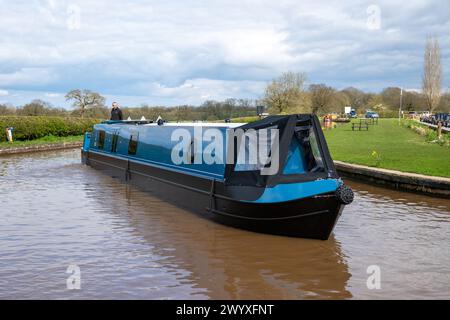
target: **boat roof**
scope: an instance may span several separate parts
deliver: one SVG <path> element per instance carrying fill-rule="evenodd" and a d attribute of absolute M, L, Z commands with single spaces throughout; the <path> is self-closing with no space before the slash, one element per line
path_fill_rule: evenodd
<path fill-rule="evenodd" d="M 211 122 L 166 122 L 160 126 L 178 127 L 182 126 L 187 127 L 203 127 L 236 128 L 244 125 L 247 123 L 233 123 Z M 108 120 L 101 123 L 101 124 L 114 125 L 138 125 L 143 127 L 154 126 L 159 126 L 158 123 L 145 120 L 132 120 L 114 121 Z"/>
<path fill-rule="evenodd" d="M 247 123 L 222 123 L 202 122 L 177 122 L 179 123 L 172 122 L 168 122 L 163 124 L 163 126 L 182 126 L 203 127 L 218 127 L 237 128 Z M 156 123 L 149 123 L 142 126 L 158 126 L 158 124 Z"/>

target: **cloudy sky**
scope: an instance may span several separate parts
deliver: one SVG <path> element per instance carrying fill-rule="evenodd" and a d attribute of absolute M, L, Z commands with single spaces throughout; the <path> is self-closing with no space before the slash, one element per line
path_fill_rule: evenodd
<path fill-rule="evenodd" d="M 207 99 L 244 98 L 260 98 L 266 83 L 286 70 L 307 72 L 309 83 L 325 83 L 340 89 L 352 86 L 368 91 L 378 91 L 387 86 L 400 86 L 413 89 L 420 88 L 424 45 L 427 36 L 438 36 L 441 45 L 445 89 L 450 86 L 450 4 L 448 0 L 331 1 L 237 0 L 211 1 L 137 0 L 0 0 L 0 103 L 23 104 L 35 98 L 46 100 L 57 106 L 69 106 L 64 100 L 64 93 L 74 88 L 84 88 L 97 91 L 108 97 L 108 104 L 117 99 L 122 105 L 138 105 L 145 102 L 154 105 L 198 104 Z"/>

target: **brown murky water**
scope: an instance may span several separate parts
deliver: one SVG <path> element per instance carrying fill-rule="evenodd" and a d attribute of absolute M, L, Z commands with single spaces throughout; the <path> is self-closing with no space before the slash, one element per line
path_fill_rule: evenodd
<path fill-rule="evenodd" d="M 153 299 L 313 299 L 450 298 L 450 201 L 388 190 L 348 181 L 357 193 L 355 202 L 347 207 L 330 240 L 326 242 L 265 235 L 235 229 L 210 222 L 162 201 L 79 163 L 79 150 L 72 150 L 0 158 L 0 298 L 70 299 L 74 298 Z M 66 279 L 71 275 L 65 272 L 70 264 L 75 264 L 81 269 L 81 290 L 67 290 Z M 369 276 L 366 269 L 374 264 L 380 268 L 381 289 L 369 289 L 366 283 Z"/>

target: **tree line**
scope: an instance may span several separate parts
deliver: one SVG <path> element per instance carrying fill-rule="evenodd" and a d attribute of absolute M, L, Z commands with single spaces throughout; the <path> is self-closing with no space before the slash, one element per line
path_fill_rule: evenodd
<path fill-rule="evenodd" d="M 160 116 L 169 121 L 192 121 L 196 120 L 205 121 L 224 120 L 222 119 L 252 116 L 256 115 L 256 101 L 249 99 L 237 99 L 231 98 L 223 101 L 208 100 L 198 106 L 188 105 L 184 105 L 171 107 L 161 106 L 151 106 L 146 104 L 136 107 L 121 106 L 124 118 L 139 119 L 144 116 L 147 119 L 152 120 L 156 119 Z M 86 90 L 77 90 L 80 91 L 85 91 L 84 98 L 75 100 L 72 111 L 62 108 L 55 108 L 47 102 L 40 100 L 34 100 L 27 104 L 17 107 L 10 105 L 0 105 L 0 115 L 37 116 L 51 116 L 74 117 L 106 119 L 110 118 L 110 108 L 104 105 L 104 98 L 97 93 Z M 97 95 L 96 99 L 89 98 L 90 95 Z M 95 101 L 92 103 L 84 103 L 87 101 Z"/>
<path fill-rule="evenodd" d="M 384 89 L 379 93 L 367 93 L 353 87 L 337 90 L 324 84 L 312 84 L 305 87 L 306 75 L 288 72 L 271 82 L 267 87 L 263 98 L 258 100 L 229 98 L 223 101 L 208 100 L 198 106 L 184 105 L 171 107 L 143 104 L 137 107 L 121 106 L 125 118 L 139 119 L 143 116 L 147 119 L 155 119 L 160 116 L 169 121 L 192 121 L 197 120 L 206 121 L 223 120 L 229 118 L 245 117 L 256 115 L 256 105 L 265 105 L 267 113 L 274 114 L 305 113 L 314 113 L 320 115 L 333 112 L 342 114 L 345 106 L 350 106 L 361 114 L 370 109 L 377 112 L 384 117 L 397 117 L 400 104 L 401 89 L 397 87 L 389 87 Z M 104 100 L 99 103 L 81 105 L 74 105 L 73 111 L 55 107 L 47 102 L 40 100 L 34 100 L 22 106 L 0 105 L 0 115 L 81 117 L 103 119 L 108 119 L 110 115 L 110 108 L 104 105 Z M 428 111 L 426 95 L 418 92 L 402 90 L 402 111 Z M 433 112 L 450 112 L 450 93 L 443 93 Z"/>
<path fill-rule="evenodd" d="M 439 96 L 439 100 L 435 99 L 434 103 L 430 105 L 426 94 L 420 92 L 404 90 L 398 87 L 389 87 L 384 89 L 379 93 L 367 93 L 353 87 L 338 90 L 325 84 L 313 84 L 306 86 L 306 75 L 303 73 L 286 72 L 278 78 L 274 80 L 267 86 L 263 100 L 270 113 L 278 114 L 281 113 L 314 113 L 320 115 L 333 112 L 343 114 L 345 106 L 350 106 L 360 114 L 369 109 L 378 112 L 381 116 L 390 117 L 398 116 L 398 112 L 401 103 L 403 111 L 413 111 L 450 112 L 450 93 L 444 93 Z"/>

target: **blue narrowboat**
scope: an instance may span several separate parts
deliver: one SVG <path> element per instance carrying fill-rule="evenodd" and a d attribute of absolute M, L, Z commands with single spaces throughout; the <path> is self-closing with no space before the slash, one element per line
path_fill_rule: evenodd
<path fill-rule="evenodd" d="M 314 239 L 328 239 L 345 205 L 353 202 L 353 192 L 338 176 L 329 152 L 318 118 L 309 114 L 273 116 L 247 124 L 223 123 L 169 123 L 162 121 L 106 121 L 94 126 L 92 133 L 86 133 L 82 150 L 82 162 L 150 192 L 167 201 L 220 223 L 257 232 Z M 257 150 L 267 152 L 267 161 L 250 162 L 248 152 L 252 143 L 250 132 L 256 134 L 258 145 Z M 269 134 L 263 134 L 263 130 L 270 130 Z M 266 145 L 261 149 L 261 140 Z M 208 134 L 213 129 L 213 134 Z"/>

